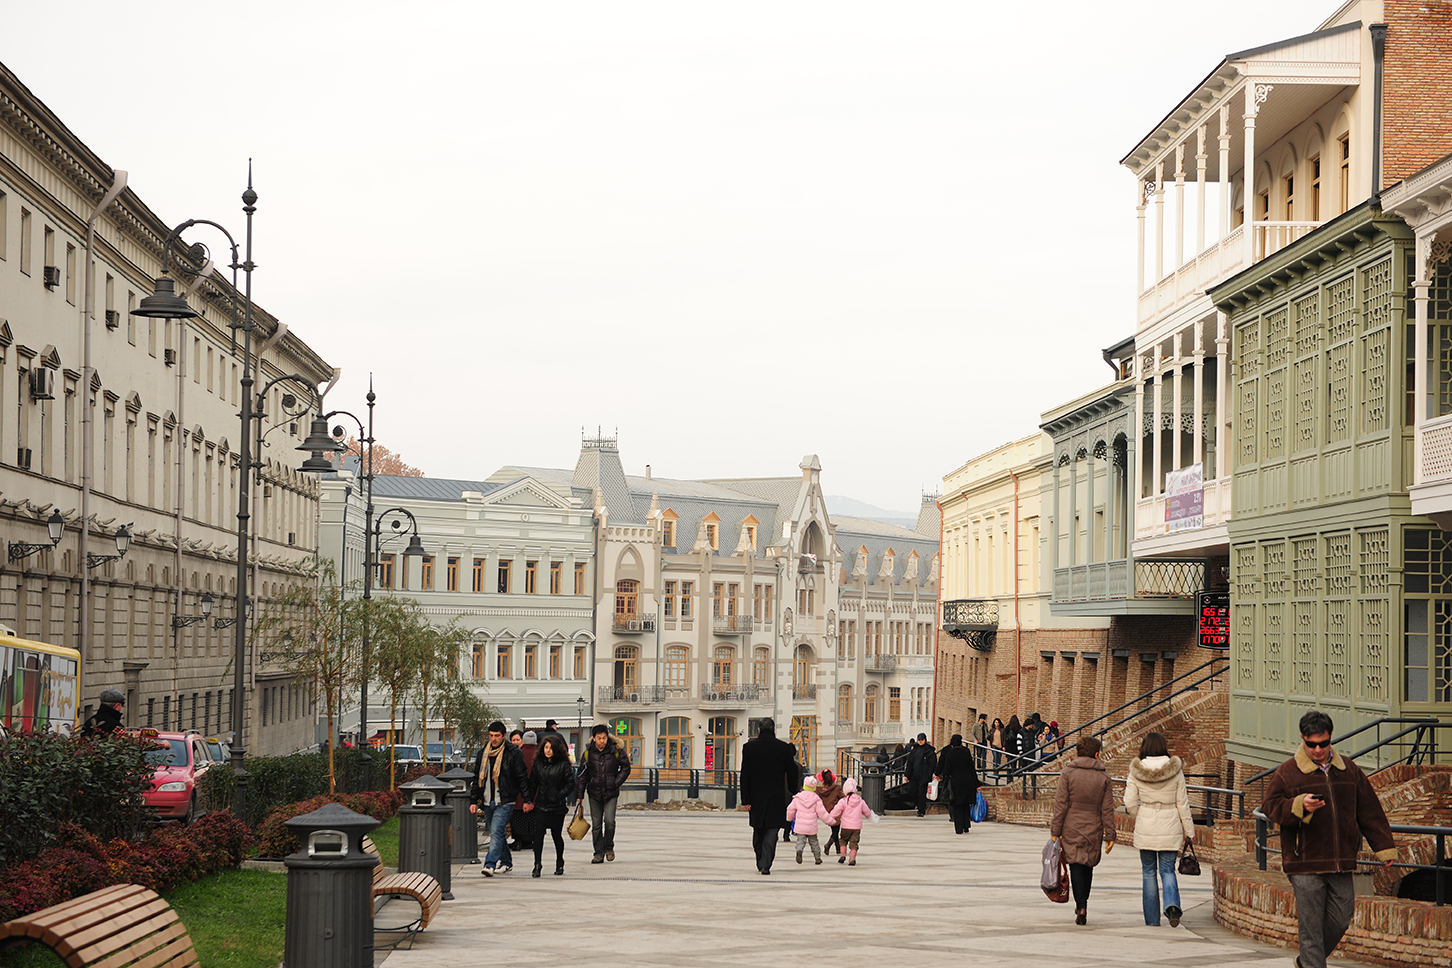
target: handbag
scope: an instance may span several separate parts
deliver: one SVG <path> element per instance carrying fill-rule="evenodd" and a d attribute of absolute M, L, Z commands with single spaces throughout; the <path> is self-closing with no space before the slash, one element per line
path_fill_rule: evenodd
<path fill-rule="evenodd" d="M 982 823 L 987 819 L 988 809 L 986 801 L 981 791 L 977 792 L 975 801 L 970 810 L 970 818 L 973 823 Z"/>
<path fill-rule="evenodd" d="M 1187 876 L 1197 876 L 1201 874 L 1201 867 L 1194 850 L 1193 841 L 1187 840 L 1182 848 L 1178 863 L 1178 873 Z"/>
<path fill-rule="evenodd" d="M 572 840 L 582 840 L 590 830 L 590 822 L 585 819 L 583 811 L 583 802 L 577 802 L 575 816 L 567 827 L 567 831 Z"/>
<path fill-rule="evenodd" d="M 1067 860 L 1064 857 L 1060 840 L 1051 838 L 1042 852 L 1043 868 L 1041 879 L 1041 887 L 1048 898 L 1055 903 L 1066 903 L 1070 895 L 1070 884 Z"/>

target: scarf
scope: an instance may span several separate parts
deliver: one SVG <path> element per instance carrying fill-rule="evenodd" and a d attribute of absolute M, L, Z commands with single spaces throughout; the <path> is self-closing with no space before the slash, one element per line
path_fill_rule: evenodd
<path fill-rule="evenodd" d="M 482 761 L 479 777 L 479 782 L 486 792 L 485 803 L 492 803 L 498 796 L 498 787 L 501 767 L 504 756 L 504 743 L 501 743 L 497 749 L 486 747 Z"/>

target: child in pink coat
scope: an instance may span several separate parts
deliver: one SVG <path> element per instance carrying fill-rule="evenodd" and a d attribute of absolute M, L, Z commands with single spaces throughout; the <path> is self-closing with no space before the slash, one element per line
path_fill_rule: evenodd
<path fill-rule="evenodd" d="M 819 820 L 830 824 L 830 817 L 815 790 L 818 784 L 816 777 L 808 777 L 804 782 L 802 791 L 794 795 L 787 808 L 786 817 L 795 835 L 797 864 L 803 863 L 804 846 L 810 844 L 816 865 L 823 864 L 817 833 Z"/>
<path fill-rule="evenodd" d="M 828 822 L 834 825 L 840 823 L 841 829 L 840 837 L 842 844 L 848 848 L 848 854 L 846 858 L 839 856 L 839 863 L 845 862 L 850 866 L 855 866 L 860 840 L 862 826 L 865 819 L 876 819 L 872 811 L 865 802 L 857 793 L 857 784 L 854 778 L 849 777 L 843 784 L 844 795 L 830 814 Z"/>

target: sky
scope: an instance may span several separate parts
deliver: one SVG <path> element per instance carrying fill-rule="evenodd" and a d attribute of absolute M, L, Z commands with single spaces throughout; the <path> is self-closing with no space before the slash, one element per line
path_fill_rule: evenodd
<path fill-rule="evenodd" d="M 680 478 L 794 476 L 803 454 L 820 456 L 825 489 L 884 507 L 910 510 L 966 459 L 1035 431 L 1041 413 L 1110 381 L 1100 350 L 1134 334 L 1135 180 L 1118 161 L 1228 53 L 1311 31 L 1337 8 L 1333 1 L 1225 0 L 1211 7 L 1044 2 L 451 3 L 73 3 L 61 15 L 44 3 L 6 6 L 0 58 L 167 223 L 211 218 L 241 237 L 248 158 L 256 190 L 254 298 L 343 373 L 327 404 L 361 413 L 370 373 L 377 393 L 376 438 L 434 477 L 483 478 L 504 464 L 573 467 L 583 428 L 618 435 L 626 472 Z"/>

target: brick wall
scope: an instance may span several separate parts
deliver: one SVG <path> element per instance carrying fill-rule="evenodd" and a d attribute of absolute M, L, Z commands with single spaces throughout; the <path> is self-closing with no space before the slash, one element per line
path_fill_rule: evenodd
<path fill-rule="evenodd" d="M 1380 188 L 1393 185 L 1452 151 L 1452 4 L 1446 0 L 1384 0 L 1384 19 L 1388 26 L 1385 51 L 1383 101 L 1383 174 Z M 1370 90 L 1370 78 L 1363 80 L 1363 90 Z"/>

